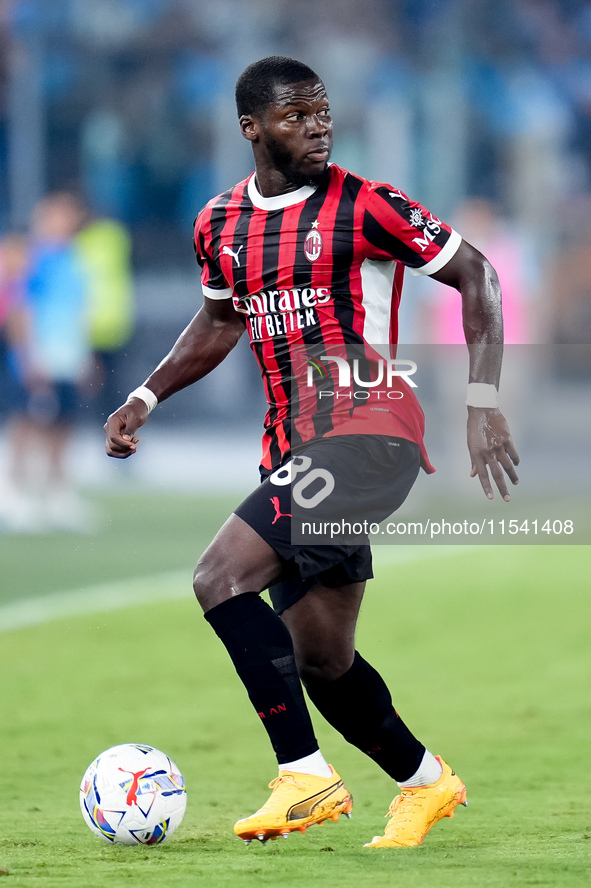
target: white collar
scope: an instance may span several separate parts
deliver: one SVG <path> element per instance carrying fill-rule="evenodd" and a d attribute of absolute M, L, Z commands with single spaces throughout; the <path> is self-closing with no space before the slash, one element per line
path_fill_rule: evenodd
<path fill-rule="evenodd" d="M 250 199 L 255 207 L 266 211 L 281 209 L 292 206 L 305 200 L 312 196 L 317 189 L 317 186 L 305 185 L 294 191 L 270 197 L 265 197 L 261 195 L 256 185 L 254 172 L 248 181 L 248 194 Z"/>

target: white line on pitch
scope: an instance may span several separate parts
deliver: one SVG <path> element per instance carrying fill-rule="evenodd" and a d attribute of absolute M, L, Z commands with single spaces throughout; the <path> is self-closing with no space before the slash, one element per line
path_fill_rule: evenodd
<path fill-rule="evenodd" d="M 92 585 L 64 591 L 56 592 L 16 602 L 0 607 L 0 632 L 41 624 L 55 619 L 111 611 L 136 605 L 191 597 L 191 570 L 187 569 L 151 575 L 146 577 Z"/>
<path fill-rule="evenodd" d="M 191 569 L 166 572 L 132 579 L 86 586 L 18 601 L 0 607 L 0 633 L 45 623 L 55 619 L 107 612 L 137 605 L 169 600 L 191 599 Z M 373 551 L 374 562 L 377 566 L 397 564 L 471 552 L 475 546 L 424 546 L 374 546 Z"/>

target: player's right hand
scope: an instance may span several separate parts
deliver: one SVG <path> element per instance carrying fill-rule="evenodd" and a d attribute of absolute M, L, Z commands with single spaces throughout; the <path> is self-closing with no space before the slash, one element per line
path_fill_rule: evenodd
<path fill-rule="evenodd" d="M 104 426 L 104 430 L 106 434 L 106 452 L 108 456 L 121 459 L 125 459 L 135 453 L 139 439 L 134 433 L 147 421 L 149 412 L 145 403 L 140 398 L 133 398 L 109 416 Z"/>

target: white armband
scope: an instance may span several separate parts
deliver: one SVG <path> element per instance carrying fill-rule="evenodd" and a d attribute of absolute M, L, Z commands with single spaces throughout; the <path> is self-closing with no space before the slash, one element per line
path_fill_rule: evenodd
<path fill-rule="evenodd" d="M 146 405 L 149 413 L 157 406 L 158 400 L 155 394 L 150 389 L 143 385 L 142 385 L 131 392 L 128 396 L 127 401 L 128 401 L 132 398 L 137 398 L 143 401 Z"/>
<path fill-rule="evenodd" d="M 466 406 L 485 408 L 498 408 L 499 404 L 498 392 L 496 386 L 492 384 L 478 383 L 468 383 L 467 390 Z"/>

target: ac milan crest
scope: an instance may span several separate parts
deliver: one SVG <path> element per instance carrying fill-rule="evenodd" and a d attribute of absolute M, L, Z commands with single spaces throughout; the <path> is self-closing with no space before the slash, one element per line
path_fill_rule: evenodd
<path fill-rule="evenodd" d="M 318 220 L 312 223 L 312 230 L 307 235 L 304 244 L 304 252 L 307 259 L 311 262 L 315 262 L 321 256 L 323 248 L 323 239 L 318 227 Z"/>

